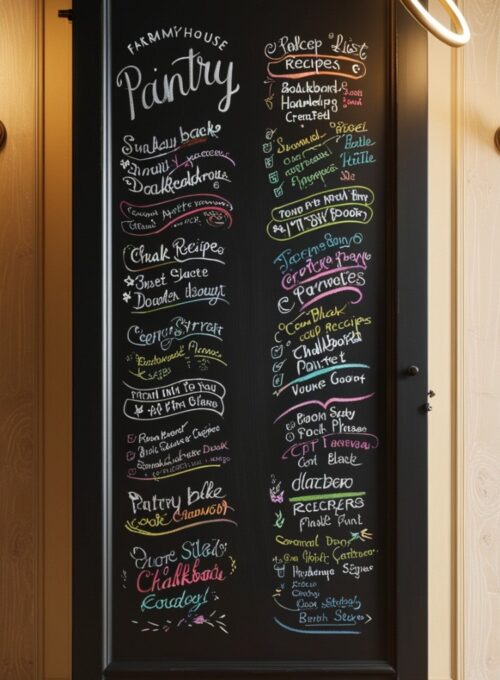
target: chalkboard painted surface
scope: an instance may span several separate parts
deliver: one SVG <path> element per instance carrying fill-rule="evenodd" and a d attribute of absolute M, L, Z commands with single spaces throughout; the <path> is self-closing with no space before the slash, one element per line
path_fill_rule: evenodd
<path fill-rule="evenodd" d="M 399 567 L 395 548 L 394 356 L 397 345 L 394 319 L 396 266 L 394 197 L 387 191 L 394 179 L 391 123 L 391 4 L 370 0 L 342 3 L 257 2 L 235 14 L 230 2 L 167 5 L 149 0 L 122 0 L 106 4 L 105 47 L 106 82 L 104 278 L 106 422 L 104 517 L 106 651 L 109 674 L 150 672 L 191 666 L 275 669 L 357 670 L 358 677 L 395 673 L 397 609 L 394 582 Z"/>

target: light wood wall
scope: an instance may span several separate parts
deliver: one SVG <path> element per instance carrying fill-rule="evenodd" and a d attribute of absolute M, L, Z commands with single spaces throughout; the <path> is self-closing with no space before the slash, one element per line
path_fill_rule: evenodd
<path fill-rule="evenodd" d="M 463 299 L 461 336 L 463 341 L 462 361 L 459 366 L 463 380 L 463 417 L 460 424 L 464 447 L 465 521 L 465 680 L 498 680 L 500 676 L 500 265 L 500 156 L 493 145 L 493 135 L 500 122 L 500 3 L 496 0 L 464 0 L 463 8 L 472 28 L 472 40 L 464 53 L 464 87 L 461 96 L 462 125 L 460 130 L 461 164 L 460 186 L 463 198 L 459 214 L 461 230 L 460 264 L 463 272 Z"/>
<path fill-rule="evenodd" d="M 454 449 L 453 426 L 455 392 L 453 379 L 454 311 L 453 248 L 454 230 L 453 191 L 454 165 L 453 161 L 454 107 L 453 50 L 431 35 L 428 40 L 429 78 L 429 217 L 429 387 L 437 394 L 431 401 L 433 409 L 428 418 L 429 437 L 429 680 L 458 680 L 455 656 L 455 570 L 457 546 L 454 531 L 455 496 L 454 491 Z M 439 0 L 430 0 L 429 8 L 433 15 L 446 23 L 447 17 Z"/>
<path fill-rule="evenodd" d="M 40 365 L 41 241 L 40 160 L 39 73 L 40 21 L 39 4 L 31 0 L 0 0 L 0 118 L 7 127 L 7 145 L 0 153 L 0 617 L 0 677 L 5 680 L 31 680 L 39 669 L 40 650 L 39 619 L 42 590 L 37 571 L 41 532 L 40 476 L 38 446 L 41 422 L 38 393 L 41 384 Z"/>
<path fill-rule="evenodd" d="M 472 30 L 472 40 L 463 50 L 453 51 L 450 64 L 435 41 L 430 42 L 430 362 L 431 388 L 438 377 L 451 394 L 449 419 L 438 400 L 430 421 L 430 677 L 434 680 L 500 680 L 500 266 L 500 155 L 492 140 L 500 121 L 500 3 L 496 0 L 462 0 L 460 4 Z M 433 13 L 440 15 L 438 0 L 428 3 Z M 453 510 L 448 519 L 447 507 Z"/>

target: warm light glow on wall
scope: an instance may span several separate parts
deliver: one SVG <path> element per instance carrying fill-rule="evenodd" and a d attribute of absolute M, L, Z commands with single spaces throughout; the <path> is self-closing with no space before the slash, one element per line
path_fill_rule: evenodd
<path fill-rule="evenodd" d="M 466 44 L 470 39 L 470 31 L 467 23 L 463 15 L 453 0 L 439 0 L 446 10 L 452 21 L 455 31 L 450 30 L 441 23 L 434 17 L 430 13 L 418 0 L 402 0 L 404 5 L 420 24 L 438 38 L 449 45 L 456 47 Z"/>

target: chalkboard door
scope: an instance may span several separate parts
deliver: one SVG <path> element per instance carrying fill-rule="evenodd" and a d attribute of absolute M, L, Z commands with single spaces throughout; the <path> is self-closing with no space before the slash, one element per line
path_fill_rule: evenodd
<path fill-rule="evenodd" d="M 426 680 L 426 641 L 426 41 L 423 30 L 393 0 L 261 0 L 238 4 L 224 0 L 76 0 L 74 10 L 74 391 L 74 680 L 210 677 L 236 680 L 246 676 Z"/>

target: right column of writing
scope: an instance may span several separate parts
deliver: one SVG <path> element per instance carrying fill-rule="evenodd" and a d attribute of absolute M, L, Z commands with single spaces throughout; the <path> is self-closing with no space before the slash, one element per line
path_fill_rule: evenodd
<path fill-rule="evenodd" d="M 266 127 L 262 131 L 263 164 L 272 204 L 265 229 L 272 249 L 276 321 L 270 341 L 269 389 L 273 396 L 269 497 L 274 538 L 272 559 L 274 623 L 282 630 L 310 635 L 373 636 L 373 626 L 380 623 L 380 537 L 382 497 L 379 454 L 380 390 L 384 320 L 378 313 L 381 308 L 383 255 L 377 211 L 377 141 L 370 125 L 370 97 L 374 88 L 364 88 L 369 78 L 369 45 L 359 35 L 355 40 L 326 26 L 323 35 L 277 36 L 264 47 Z"/>

